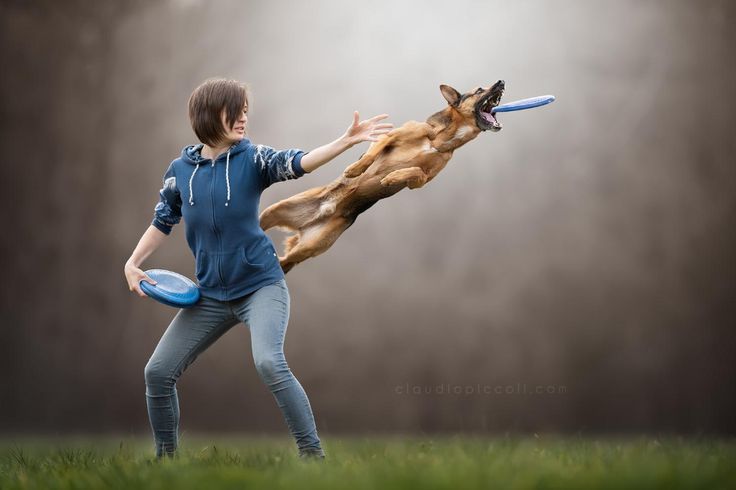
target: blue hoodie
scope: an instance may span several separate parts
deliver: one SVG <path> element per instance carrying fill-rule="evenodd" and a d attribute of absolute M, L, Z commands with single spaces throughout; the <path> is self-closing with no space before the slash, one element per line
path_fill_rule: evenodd
<path fill-rule="evenodd" d="M 167 235 L 183 215 L 186 227 L 186 239 L 195 258 L 197 279 L 201 295 L 223 301 L 239 298 L 260 288 L 284 278 L 273 242 L 259 226 L 259 201 L 262 192 L 273 183 L 298 178 L 305 174 L 301 166 L 302 150 L 292 149 L 277 151 L 265 145 L 255 145 L 245 138 L 231 146 L 227 152 L 214 160 L 201 157 L 202 144 L 186 146 L 180 157 L 171 162 L 163 177 L 163 186 L 159 193 L 160 199 L 155 208 L 152 225 Z"/>

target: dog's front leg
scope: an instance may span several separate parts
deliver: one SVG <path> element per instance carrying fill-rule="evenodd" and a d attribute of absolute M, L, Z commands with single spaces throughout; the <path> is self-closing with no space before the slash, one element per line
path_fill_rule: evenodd
<path fill-rule="evenodd" d="M 345 177 L 352 178 L 356 177 L 362 174 L 373 162 L 377 154 L 376 152 L 371 152 L 369 151 L 363 155 L 360 159 L 349 166 L 345 169 L 343 173 Z"/>
<path fill-rule="evenodd" d="M 427 181 L 427 176 L 421 168 L 417 167 L 410 167 L 408 168 L 398 169 L 385 176 L 380 182 L 382 186 L 389 186 L 399 184 L 405 184 L 411 189 L 422 187 Z"/>
<path fill-rule="evenodd" d="M 381 138 L 376 142 L 371 144 L 367 151 L 362 155 L 360 159 L 349 166 L 344 170 L 343 174 L 345 177 L 352 178 L 359 176 L 363 173 L 372 165 L 376 158 L 383 150 L 386 146 L 394 141 L 396 135 L 386 135 L 385 137 Z"/>

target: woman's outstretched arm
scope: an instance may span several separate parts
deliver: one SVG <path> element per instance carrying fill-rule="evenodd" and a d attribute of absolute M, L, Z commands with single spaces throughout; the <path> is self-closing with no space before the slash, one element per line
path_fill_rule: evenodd
<path fill-rule="evenodd" d="M 140 289 L 139 283 L 142 279 L 152 284 L 156 284 L 156 282 L 145 274 L 139 267 L 163 242 L 167 235 L 151 224 L 140 239 L 132 254 L 125 264 L 124 269 L 125 276 L 130 290 L 136 292 L 139 296 L 144 297 L 148 296 Z"/>
<path fill-rule="evenodd" d="M 379 123 L 377 122 L 389 116 L 385 114 L 375 116 L 367 120 L 359 122 L 359 114 L 355 110 L 353 121 L 351 125 L 341 137 L 332 142 L 310 151 L 303 156 L 301 160 L 302 169 L 306 172 L 310 172 L 318 168 L 328 162 L 354 145 L 363 141 L 377 141 L 377 136 L 388 133 L 394 125 L 390 123 Z"/>

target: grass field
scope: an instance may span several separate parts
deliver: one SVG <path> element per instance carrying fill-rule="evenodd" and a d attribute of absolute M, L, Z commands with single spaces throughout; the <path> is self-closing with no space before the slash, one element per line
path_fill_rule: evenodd
<path fill-rule="evenodd" d="M 156 462 L 149 439 L 61 439 L 49 440 L 22 438 L 0 440 L 0 489 L 96 489 L 107 488 L 204 489 L 208 490 L 254 488 L 380 489 L 536 488 L 736 488 L 736 441 L 638 438 L 605 439 L 545 437 L 513 438 L 478 438 L 459 436 L 414 438 L 386 437 L 362 438 L 323 438 L 327 458 L 324 462 L 299 460 L 289 439 L 201 437 L 182 437 L 178 458 Z"/>

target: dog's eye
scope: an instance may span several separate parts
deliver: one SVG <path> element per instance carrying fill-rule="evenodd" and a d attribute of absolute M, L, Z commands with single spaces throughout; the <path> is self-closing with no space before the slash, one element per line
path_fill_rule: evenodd
<path fill-rule="evenodd" d="M 480 93 L 484 90 L 482 88 L 478 88 L 475 93 L 476 94 Z"/>

